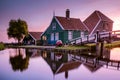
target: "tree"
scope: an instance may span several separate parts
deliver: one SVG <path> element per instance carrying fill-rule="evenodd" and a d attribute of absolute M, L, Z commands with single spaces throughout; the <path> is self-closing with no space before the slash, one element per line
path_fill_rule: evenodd
<path fill-rule="evenodd" d="M 28 33 L 28 28 L 27 23 L 23 20 L 20 19 L 16 20 L 10 20 L 9 24 L 9 28 L 7 29 L 7 33 L 9 38 L 14 38 L 16 41 L 17 39 L 19 44 L 21 40 L 25 35 L 29 34 Z"/>

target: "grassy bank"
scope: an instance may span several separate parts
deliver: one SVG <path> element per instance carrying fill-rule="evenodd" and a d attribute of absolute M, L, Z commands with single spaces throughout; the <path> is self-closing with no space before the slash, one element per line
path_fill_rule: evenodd
<path fill-rule="evenodd" d="M 62 49 L 71 50 L 84 49 L 90 49 L 91 51 L 95 51 L 96 49 L 96 43 L 88 43 L 90 44 L 86 44 L 83 46 L 70 46 L 72 45 L 68 46 L 58 47 L 55 49 Z M 106 43 L 104 44 L 105 48 L 109 48 L 110 49 L 111 48 L 120 47 L 120 41 L 116 41 L 111 43 Z"/>
<path fill-rule="evenodd" d="M 3 50 L 5 47 L 3 43 L 0 43 L 0 50 Z"/>
<path fill-rule="evenodd" d="M 88 47 L 86 46 L 75 46 L 70 45 L 66 46 L 58 47 L 55 49 L 60 49 L 73 50 L 84 49 L 88 49 Z"/>
<path fill-rule="evenodd" d="M 120 47 L 120 41 L 115 41 L 111 43 L 104 43 L 104 47 L 107 48 L 112 49 L 110 48 Z M 85 44 L 92 49 L 95 49 L 96 47 L 96 43 L 91 43 L 93 44 Z"/>
<path fill-rule="evenodd" d="M 120 41 L 116 41 L 108 44 L 105 44 L 105 47 L 108 48 L 120 47 Z"/>
<path fill-rule="evenodd" d="M 83 50 L 81 49 L 86 50 L 84 49 L 88 50 L 89 49 L 91 51 L 95 51 L 96 49 L 96 43 L 88 43 L 90 44 L 80 45 L 82 46 L 78 45 L 80 46 L 76 45 L 78 46 L 74 45 L 66 45 L 61 47 L 57 47 L 53 46 L 52 49 L 66 50 Z M 23 46 L 25 45 L 21 46 L 23 45 L 19 46 L 15 45 L 16 46 L 10 45 L 12 46 L 7 46 L 8 48 L 12 48 L 10 47 L 15 48 L 42 48 L 40 49 L 44 48 L 42 49 L 48 49 L 52 47 L 50 46 L 35 46 L 37 45 L 31 46 L 32 45 L 25 46 L 27 45 Z M 105 48 L 109 48 L 120 47 L 120 41 L 116 41 L 111 43 L 106 43 L 104 44 Z M 0 50 L 3 49 L 4 49 L 4 44 L 2 43 L 0 43 Z"/>

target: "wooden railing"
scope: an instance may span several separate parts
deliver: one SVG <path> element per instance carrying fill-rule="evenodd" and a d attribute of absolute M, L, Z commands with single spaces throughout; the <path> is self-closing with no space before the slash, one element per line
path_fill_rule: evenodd
<path fill-rule="evenodd" d="M 71 44 L 79 44 L 80 43 L 81 44 L 87 42 L 87 43 L 90 42 L 97 42 L 101 41 L 102 38 L 107 38 L 105 37 L 109 38 L 110 41 L 113 36 L 114 36 L 118 37 L 116 36 L 120 36 L 120 30 L 116 30 L 118 31 L 107 31 L 101 32 L 97 31 L 97 32 L 91 35 L 87 35 L 83 37 L 80 37 L 72 39 L 68 41 L 67 42 Z"/>

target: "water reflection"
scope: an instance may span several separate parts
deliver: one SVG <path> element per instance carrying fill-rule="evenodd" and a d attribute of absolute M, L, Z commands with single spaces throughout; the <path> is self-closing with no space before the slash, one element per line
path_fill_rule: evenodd
<path fill-rule="evenodd" d="M 65 78 L 68 78 L 68 72 L 71 70 L 78 68 L 80 66 L 81 62 L 77 61 L 74 61 L 70 55 L 71 55 L 71 54 L 56 52 L 52 52 L 42 51 L 41 55 L 48 64 L 50 67 L 54 75 L 64 72 L 65 74 Z"/>
<path fill-rule="evenodd" d="M 65 52 L 67 53 L 61 52 L 48 51 L 37 49 L 15 49 L 15 52 L 10 51 L 9 61 L 12 67 L 13 71 L 21 71 L 19 72 L 26 71 L 29 67 L 29 71 L 31 69 L 30 66 L 32 66 L 34 65 L 29 65 L 29 64 L 31 60 L 34 60 L 34 63 L 37 63 L 34 66 L 36 66 L 40 64 L 44 63 L 47 65 L 42 65 L 45 67 L 45 72 L 49 72 L 47 74 L 53 73 L 52 74 L 54 77 L 59 75 L 60 74 L 65 75 L 63 76 L 65 79 L 69 79 L 71 76 L 75 76 L 78 77 L 75 74 L 81 74 L 81 71 L 83 71 L 87 74 L 89 74 L 85 72 L 89 71 L 91 73 L 88 75 L 92 75 L 94 72 L 94 75 L 98 74 L 102 69 L 103 71 L 100 73 L 104 73 L 105 69 L 104 71 L 105 68 L 110 69 L 113 67 L 118 71 L 117 69 L 119 69 L 120 58 L 120 56 L 117 54 L 114 54 L 114 48 L 112 51 L 107 49 L 104 50 L 101 57 L 101 55 L 98 55 L 102 53 L 92 52 L 81 52 L 77 53 L 71 52 Z M 78 71 L 73 75 L 70 74 L 75 73 L 72 71 Z M 42 68 L 37 68 L 38 72 Z M 42 62 L 38 63 L 39 59 L 41 59 L 40 61 Z M 38 73 L 42 76 L 44 74 L 40 73 Z M 118 58 L 117 59 L 115 55 L 117 55 L 117 57 L 119 57 L 119 60 Z M 50 70 L 51 71 L 47 71 L 49 68 Z M 60 79 L 62 79 L 61 77 L 60 75 Z M 43 66 L 41 65 L 38 67 Z M 119 52 L 118 50 L 117 52 Z M 32 67 L 34 68 L 36 67 Z M 47 69 L 46 71 L 46 67 Z M 35 71 L 34 73 L 36 73 Z M 76 78 L 78 79 L 80 78 Z M 120 51 L 120 48 L 119 49 Z M 115 50 L 116 52 L 116 49 Z M 103 68 L 104 66 L 104 69 Z M 82 69 L 84 70 L 81 70 Z"/>
<path fill-rule="evenodd" d="M 120 61 L 120 48 L 115 48 L 111 50 L 110 58 L 111 60 L 115 60 Z"/>
<path fill-rule="evenodd" d="M 29 55 L 26 54 L 26 56 L 23 52 L 22 54 L 23 49 L 16 49 L 16 53 L 12 54 L 10 54 L 10 59 L 9 60 L 13 70 L 16 71 L 23 71 L 27 69 L 29 64 Z M 25 56 L 24 57 L 24 55 L 25 55 Z"/>

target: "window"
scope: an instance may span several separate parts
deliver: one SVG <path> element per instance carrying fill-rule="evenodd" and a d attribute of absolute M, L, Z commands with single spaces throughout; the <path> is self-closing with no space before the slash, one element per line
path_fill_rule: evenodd
<path fill-rule="evenodd" d="M 56 30 L 56 23 L 52 23 L 52 30 Z"/>
<path fill-rule="evenodd" d="M 54 33 L 51 33 L 51 41 L 55 40 L 54 39 Z"/>
<path fill-rule="evenodd" d="M 46 36 L 44 36 L 43 35 L 42 40 L 47 40 Z"/>
<path fill-rule="evenodd" d="M 55 39 L 56 41 L 59 40 L 59 35 L 58 31 L 55 35 Z"/>
<path fill-rule="evenodd" d="M 82 35 L 79 37 L 84 37 L 84 32 L 79 33 Z"/>
<path fill-rule="evenodd" d="M 69 30 L 68 35 L 68 40 L 71 40 L 73 36 L 71 35 L 73 35 L 71 30 L 70 32 Z"/>

